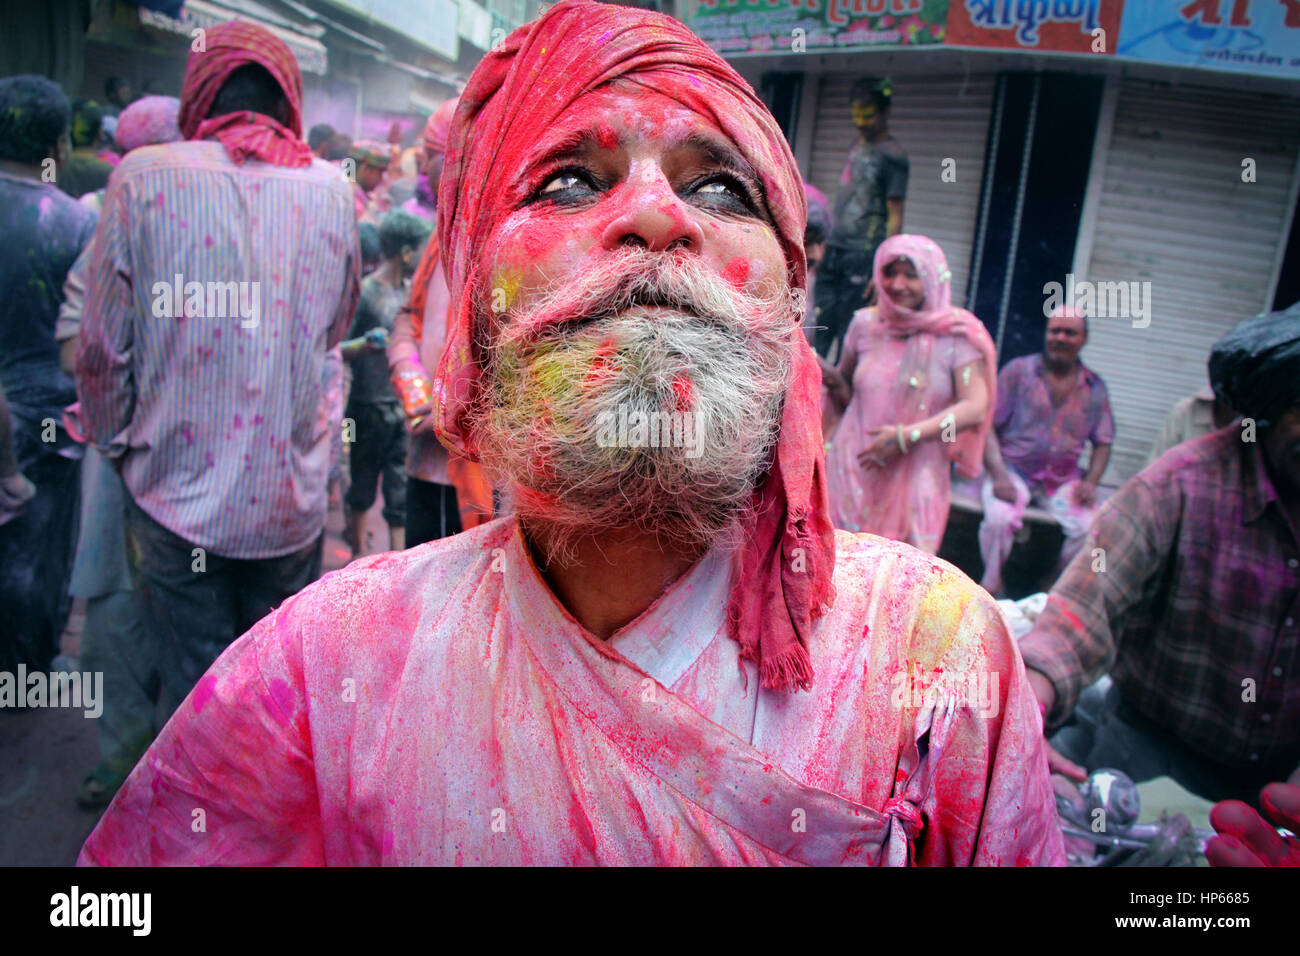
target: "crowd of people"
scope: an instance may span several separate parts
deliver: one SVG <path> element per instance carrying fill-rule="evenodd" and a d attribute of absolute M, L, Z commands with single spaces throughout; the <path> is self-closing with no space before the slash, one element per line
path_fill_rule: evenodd
<path fill-rule="evenodd" d="M 1068 306 L 1047 315 L 1044 350 L 1003 364 L 981 319 L 954 304 L 949 263 L 936 241 L 903 231 L 909 162 L 887 127 L 894 85 L 872 77 L 853 86 L 854 143 L 834 203 L 803 182 L 780 129 L 747 83 L 678 22 L 654 12 L 567 0 L 510 36 L 428 120 L 418 149 L 303 126 L 301 78 L 289 48 L 261 27 L 238 21 L 210 29 L 176 97 L 142 97 L 110 80 L 110 105 L 71 103 L 56 85 L 35 75 L 0 79 L 0 207 L 12 251 L 0 257 L 7 348 L 0 355 L 0 584 L 13 611 L 0 646 L 0 670 L 52 668 L 71 597 L 87 601 L 81 662 L 106 676 L 99 760 L 77 797 L 86 808 L 111 807 L 83 849 L 83 862 L 414 863 L 747 862 L 1062 863 L 1064 853 L 1049 773 L 1117 766 L 1140 780 L 1165 774 L 1221 805 L 1211 860 L 1225 864 L 1300 855 L 1262 819 L 1300 820 L 1300 679 L 1300 309 L 1245 320 L 1209 356 L 1210 395 L 1175 409 L 1147 468 L 1102 501 L 1115 426 L 1104 381 L 1081 360 L 1089 319 Z M 1028 507 L 1048 512 L 1065 538 L 1045 612 L 1018 644 L 992 598 Z M 979 504 L 983 589 L 939 559 L 955 489 Z M 1114 682 L 1089 753 L 1060 752 L 1044 737 L 1068 721 L 1084 689 L 1108 672 Z M 598 441 L 593 422 L 690 416 L 700 442 Z M 341 503 L 353 564 L 318 581 L 330 497 Z M 365 558 L 365 518 L 381 492 L 390 554 Z M 985 704 L 952 695 L 945 673 L 985 678 Z M 945 691 L 899 705 L 898 677 Z M 208 813 L 202 836 L 188 826 L 193 805 Z"/>

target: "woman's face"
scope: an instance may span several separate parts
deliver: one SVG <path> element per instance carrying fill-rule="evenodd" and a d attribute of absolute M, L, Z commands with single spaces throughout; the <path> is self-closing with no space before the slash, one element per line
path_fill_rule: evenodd
<path fill-rule="evenodd" d="M 905 258 L 899 258 L 885 266 L 883 272 L 884 292 L 896 306 L 912 310 L 920 309 L 924 301 L 923 285 L 912 262 Z"/>

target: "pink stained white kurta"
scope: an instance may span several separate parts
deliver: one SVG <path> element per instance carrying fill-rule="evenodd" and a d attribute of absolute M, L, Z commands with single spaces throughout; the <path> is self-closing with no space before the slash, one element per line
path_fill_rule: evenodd
<path fill-rule="evenodd" d="M 852 383 L 854 395 L 834 434 L 827 460 L 829 494 L 835 527 L 903 540 L 933 554 L 939 550 L 949 514 L 951 457 L 949 446 L 940 441 L 919 442 L 884 468 L 862 467 L 857 456 L 869 446 L 872 429 L 906 423 L 904 408 L 917 407 L 919 419 L 931 417 L 956 402 L 953 372 L 981 358 L 980 350 L 963 335 L 917 332 L 904 337 L 894 334 L 873 308 L 857 312 L 845 337 L 844 350 L 858 355 Z"/>
<path fill-rule="evenodd" d="M 948 565 L 898 543 L 837 533 L 836 607 L 816 623 L 810 644 L 815 676 L 810 693 L 766 690 L 727 632 L 725 612 L 732 562 L 716 550 L 705 557 L 650 609 L 604 644 L 585 632 L 557 603 L 533 564 L 515 519 L 506 518 L 410 551 L 362 560 L 299 593 L 228 649 L 193 691 L 132 775 L 82 850 L 81 864 L 1061 864 L 1063 853 L 1037 711 L 1017 650 L 991 599 Z M 936 676 L 981 675 L 987 693 L 933 698 L 918 689 Z"/>

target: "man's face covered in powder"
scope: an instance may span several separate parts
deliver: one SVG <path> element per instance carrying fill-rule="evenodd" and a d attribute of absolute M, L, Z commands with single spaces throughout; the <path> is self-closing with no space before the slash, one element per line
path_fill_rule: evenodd
<path fill-rule="evenodd" d="M 510 208 L 487 245 L 488 281 L 474 291 L 479 328 L 488 330 L 488 397 L 474 426 L 482 460 L 508 481 L 520 514 L 548 527 L 553 537 L 635 527 L 692 548 L 709 543 L 744 509 L 770 458 L 790 366 L 791 331 L 802 317 L 790 294 L 786 261 L 765 207 L 758 176 L 726 136 L 704 118 L 663 95 L 623 80 L 586 94 L 552 130 L 511 186 Z"/>

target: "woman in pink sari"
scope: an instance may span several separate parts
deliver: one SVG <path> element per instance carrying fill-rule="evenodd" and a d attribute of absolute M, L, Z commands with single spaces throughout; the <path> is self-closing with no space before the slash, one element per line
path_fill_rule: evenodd
<path fill-rule="evenodd" d="M 824 370 L 824 385 L 845 415 L 834 435 L 827 462 L 832 515 L 837 527 L 907 542 L 932 554 L 938 551 L 946 526 L 950 499 L 950 464 L 956 462 L 959 473 L 973 478 L 981 473 L 984 443 L 995 406 L 996 360 L 994 343 L 977 317 L 950 304 L 950 272 L 941 248 L 926 236 L 899 234 L 879 245 L 872 264 L 879 305 L 856 312 L 846 336 L 839 368 Z"/>

